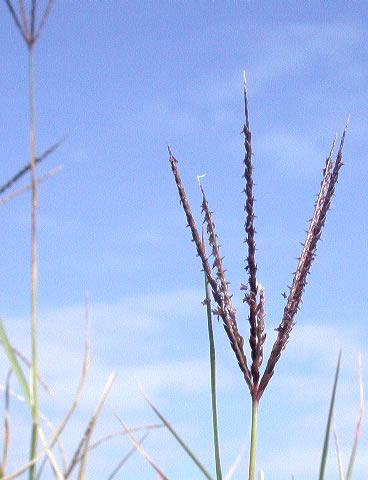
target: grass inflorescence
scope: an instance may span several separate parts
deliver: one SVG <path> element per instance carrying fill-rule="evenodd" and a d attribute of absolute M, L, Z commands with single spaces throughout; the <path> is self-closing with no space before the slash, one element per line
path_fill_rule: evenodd
<path fill-rule="evenodd" d="M 255 473 L 258 412 L 259 403 L 274 373 L 276 365 L 289 339 L 307 282 L 307 278 L 316 255 L 317 245 L 322 233 L 343 162 L 343 151 L 348 125 L 344 129 L 335 160 L 334 156 L 334 143 L 327 158 L 319 191 L 310 223 L 289 291 L 281 321 L 277 328 L 277 336 L 262 374 L 261 368 L 264 356 L 263 350 L 266 338 L 265 327 L 265 290 L 257 278 L 255 217 L 254 208 L 255 200 L 254 195 L 252 134 L 251 130 L 246 79 L 244 74 L 244 83 L 243 87 L 245 120 L 243 128 L 245 153 L 243 178 L 245 182 L 244 190 L 245 198 L 245 242 L 247 249 L 245 268 L 248 277 L 246 283 L 240 288 L 245 291 L 243 301 L 248 307 L 250 361 L 245 351 L 243 336 L 239 332 L 237 314 L 232 302 L 232 295 L 226 276 L 223 258 L 221 254 L 215 225 L 203 185 L 201 184 L 203 222 L 206 226 L 207 238 L 213 260 L 212 266 L 206 252 L 204 242 L 200 237 L 180 174 L 177 160 L 169 147 L 169 159 L 181 202 L 197 253 L 200 258 L 216 306 L 212 312 L 221 319 L 252 399 L 251 441 L 249 471 L 249 479 L 254 480 Z"/>

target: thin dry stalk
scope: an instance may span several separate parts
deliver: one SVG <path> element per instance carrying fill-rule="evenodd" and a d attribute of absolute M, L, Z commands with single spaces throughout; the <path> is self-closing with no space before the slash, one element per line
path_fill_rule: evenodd
<path fill-rule="evenodd" d="M 152 459 L 139 442 L 135 438 L 131 432 L 128 426 L 117 416 L 116 417 L 117 419 L 124 429 L 129 437 L 136 450 L 140 453 L 156 472 L 161 480 L 169 480 L 168 478 Z"/>
<path fill-rule="evenodd" d="M 103 444 L 117 437 L 125 436 L 126 432 L 124 430 L 120 430 L 116 432 L 114 432 L 101 438 L 89 446 L 89 451 L 91 451 L 99 447 Z M 137 432 L 144 431 L 148 431 L 156 429 L 162 428 L 165 426 L 162 424 L 153 424 L 151 425 L 147 424 L 149 425 L 145 425 L 138 427 L 134 427 L 130 430 L 132 433 Z M 82 458 L 81 454 L 75 463 L 79 463 Z"/>
<path fill-rule="evenodd" d="M 29 359 L 20 351 L 14 347 L 12 347 L 14 352 L 18 357 L 26 366 L 30 368 L 31 367 L 31 363 Z M 53 396 L 55 395 L 55 393 L 52 389 L 40 375 L 39 374 L 38 379 L 40 384 L 48 395 Z"/>
<path fill-rule="evenodd" d="M 131 456 L 136 452 L 137 452 L 137 449 L 134 445 L 128 452 L 119 462 L 107 478 L 107 480 L 113 480 L 114 477 L 118 474 L 121 469 L 126 463 Z M 137 443 L 141 446 L 145 440 L 148 436 L 150 432 L 148 430 L 138 441 L 137 439 Z"/>
<path fill-rule="evenodd" d="M 89 450 L 90 439 L 105 402 L 116 378 L 116 374 L 112 372 L 109 376 L 97 405 L 94 413 L 90 420 L 77 449 L 76 453 L 73 457 L 71 464 L 67 472 L 65 472 L 65 478 L 67 478 L 70 474 L 77 462 L 77 460 L 83 447 L 83 452 L 81 457 L 79 475 L 79 480 L 84 480 Z"/>
<path fill-rule="evenodd" d="M 234 476 L 237 471 L 238 471 L 239 467 L 247 452 L 248 448 L 246 444 L 244 444 L 241 449 L 239 453 L 236 457 L 224 478 L 224 480 L 231 480 Z"/>
<path fill-rule="evenodd" d="M 64 480 L 64 477 L 61 469 L 57 462 L 55 456 L 52 451 L 49 447 L 47 443 L 47 441 L 43 431 L 39 425 L 38 432 L 39 438 L 40 438 L 45 450 L 46 456 L 48 457 L 50 465 L 51 465 L 54 475 L 57 480 Z"/>
<path fill-rule="evenodd" d="M 91 344 L 90 339 L 89 318 L 89 314 L 88 305 L 86 302 L 86 321 L 85 332 L 84 355 L 82 366 L 81 376 L 77 390 L 71 405 L 68 410 L 65 416 L 55 431 L 52 439 L 49 445 L 49 447 L 51 450 L 62 433 L 69 421 L 80 402 L 83 391 L 85 387 L 86 382 L 90 368 L 91 362 Z M 37 480 L 39 479 L 41 473 L 44 466 L 44 462 L 40 468 L 37 476 Z M 65 478 L 66 476 L 65 472 L 64 474 Z"/>
<path fill-rule="evenodd" d="M 31 202 L 31 312 L 31 338 L 32 366 L 31 370 L 32 376 L 31 406 L 32 416 L 32 429 L 30 451 L 30 457 L 31 461 L 36 455 L 37 449 L 39 416 L 38 373 L 38 259 L 38 183 L 36 171 L 36 123 L 35 90 L 34 51 L 34 47 L 37 41 L 36 34 L 36 20 L 37 0 L 32 0 L 29 17 L 26 13 L 24 2 L 20 0 L 20 12 L 19 17 L 10 0 L 4 0 L 7 6 L 15 24 L 26 44 L 28 48 L 29 82 L 29 127 L 30 137 L 29 148 L 31 179 L 31 189 L 32 193 Z M 30 480 L 35 480 L 35 465 L 30 466 L 29 477 Z M 45 12 L 49 10 L 50 4 L 50 0 L 41 18 L 41 22 L 45 16 Z"/>
<path fill-rule="evenodd" d="M 192 234 L 192 239 L 196 246 L 197 253 L 202 262 L 203 269 L 206 275 L 211 288 L 213 297 L 218 307 L 215 313 L 222 318 L 225 330 L 227 334 L 245 380 L 250 390 L 252 390 L 252 382 L 251 375 L 243 348 L 244 342 L 238 331 L 235 315 L 235 311 L 229 308 L 230 298 L 226 288 L 224 292 L 214 277 L 199 234 L 181 178 L 178 167 L 178 162 L 169 148 L 169 159 L 181 202 Z M 209 228 L 211 228 L 215 234 L 214 227 L 209 210 L 208 218 L 211 223 Z M 215 261 L 219 266 L 222 261 L 220 256 Z M 207 208 L 208 206 L 206 200 L 203 205 Z M 212 238 L 215 240 L 216 236 Z"/>
<path fill-rule="evenodd" d="M 28 172 L 31 170 L 31 164 L 28 164 L 20 170 L 9 180 L 5 184 L 0 187 L 0 195 L 2 195 L 9 189 L 21 178 Z M 37 166 L 40 163 L 57 150 L 58 147 L 64 142 L 65 138 L 56 143 L 46 150 L 41 155 L 36 158 L 36 162 Z"/>
<path fill-rule="evenodd" d="M 29 184 L 25 186 L 6 196 L 2 196 L 0 199 L 0 206 L 2 206 L 6 204 L 15 199 L 24 193 L 32 189 L 32 184 Z M 49 179 L 60 173 L 63 167 L 59 165 L 52 169 L 44 175 L 40 177 L 37 178 L 37 184 L 40 185 Z"/>

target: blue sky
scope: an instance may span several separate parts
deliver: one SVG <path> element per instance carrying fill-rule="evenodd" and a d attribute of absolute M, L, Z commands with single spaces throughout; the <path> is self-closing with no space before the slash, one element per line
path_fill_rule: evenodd
<path fill-rule="evenodd" d="M 243 136 L 242 71 L 247 72 L 254 151 L 259 279 L 266 289 L 267 353 L 272 343 L 284 304 L 281 294 L 290 282 L 319 183 L 324 160 L 336 132 L 341 133 L 349 113 L 352 119 L 345 150 L 345 163 L 294 332 L 261 404 L 258 467 L 265 470 L 267 480 L 286 478 L 309 479 L 317 473 L 334 367 L 340 346 L 343 350 L 343 365 L 337 410 L 337 422 L 346 464 L 358 409 L 357 356 L 360 350 L 367 365 L 367 161 L 368 68 L 366 2 L 259 2 L 249 1 L 153 2 L 111 1 L 57 2 L 36 52 L 38 152 L 68 134 L 65 144 L 40 169 L 40 173 L 61 162 L 64 171 L 41 187 L 40 200 L 40 336 L 43 372 L 58 394 L 51 402 L 44 398 L 44 410 L 58 420 L 78 381 L 83 345 L 83 302 L 87 291 L 91 299 L 93 365 L 88 390 L 68 436 L 67 447 L 71 452 L 111 369 L 119 375 L 98 433 L 116 429 L 115 412 L 131 425 L 154 421 L 136 386 L 141 384 L 208 466 L 212 467 L 208 358 L 202 277 L 167 160 L 167 143 L 177 157 L 191 202 L 199 220 L 200 198 L 195 175 L 207 173 L 204 182 L 217 225 L 239 315 L 239 327 L 245 338 L 249 332 L 238 286 L 245 281 L 242 178 Z M 1 26 L 0 131 L 1 177 L 4 181 L 27 162 L 27 54 L 3 4 L 0 11 Z M 1 255 L 3 274 L 0 279 L 1 314 L 16 345 L 28 352 L 30 197 L 26 194 L 2 208 Z M 248 440 L 250 400 L 221 325 L 216 322 L 221 438 L 225 471 Z M 171 478 L 201 478 L 167 432 L 153 432 L 144 445 Z M 130 443 L 120 439 L 91 460 L 90 478 L 98 478 L 122 458 Z M 154 473 L 137 454 L 124 468 L 121 478 L 154 478 Z M 355 480 L 366 478 L 368 444 L 364 432 Z M 338 478 L 334 453 L 332 447 L 328 479 Z M 235 478 L 244 478 L 245 460 Z"/>

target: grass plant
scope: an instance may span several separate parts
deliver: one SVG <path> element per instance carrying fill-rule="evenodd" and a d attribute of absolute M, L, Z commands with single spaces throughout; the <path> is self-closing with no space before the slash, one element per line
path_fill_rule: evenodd
<path fill-rule="evenodd" d="M 320 238 L 343 163 L 343 150 L 347 129 L 346 125 L 342 136 L 335 160 L 333 159 L 335 140 L 327 158 L 319 191 L 305 240 L 289 292 L 281 321 L 277 329 L 278 334 L 263 372 L 261 368 L 263 361 L 263 349 L 266 338 L 265 327 L 265 298 L 264 289 L 257 279 L 255 228 L 253 167 L 252 150 L 252 138 L 248 105 L 247 82 L 244 74 L 244 106 L 245 120 L 243 128 L 245 154 L 244 158 L 245 228 L 245 242 L 247 246 L 246 267 L 248 282 L 241 287 L 245 292 L 243 301 L 248 307 L 250 361 L 244 351 L 244 340 L 238 329 L 237 315 L 233 304 L 214 221 L 203 186 L 200 184 L 202 199 L 202 212 L 207 233 L 207 238 L 213 260 L 212 266 L 206 252 L 205 243 L 200 236 L 180 174 L 177 161 L 169 146 L 169 160 L 181 202 L 191 234 L 216 306 L 212 313 L 221 319 L 243 377 L 250 393 L 252 406 L 248 480 L 254 480 L 256 476 L 256 458 L 259 403 L 274 373 L 276 365 L 288 341 L 295 322 L 295 318 L 302 301 L 302 297 L 316 252 L 318 242 Z M 329 417 L 321 463 L 320 478 L 323 479 L 333 412 L 331 408 Z M 334 396 L 330 402 L 334 403 L 339 368 L 338 366 L 335 382 Z"/>
<path fill-rule="evenodd" d="M 214 477 L 173 425 L 146 394 L 142 394 L 160 422 L 131 428 L 118 416 L 119 430 L 94 441 L 92 436 L 104 405 L 115 379 L 115 373 L 109 376 L 95 408 L 70 458 L 65 457 L 62 436 L 83 396 L 90 368 L 89 305 L 86 301 L 86 327 L 84 353 L 79 383 L 71 403 L 62 419 L 54 425 L 43 413 L 39 401 L 39 386 L 50 393 L 50 389 L 40 376 L 38 334 L 39 329 L 38 308 L 38 214 L 40 185 L 60 171 L 60 167 L 54 168 L 40 178 L 37 174 L 37 166 L 52 155 L 64 141 L 57 141 L 38 156 L 35 86 L 35 51 L 55 1 L 47 0 L 41 12 L 37 0 L 19 0 L 17 8 L 12 0 L 3 0 L 26 47 L 28 59 L 29 141 L 29 158 L 25 165 L 0 187 L 0 206 L 5 205 L 27 191 L 31 191 L 31 257 L 30 288 L 31 298 L 30 333 L 31 355 L 29 360 L 12 344 L 4 324 L 0 319 L 0 342 L 9 362 L 10 369 L 5 382 L 4 395 L 3 449 L 0 464 L 0 480 L 11 480 L 26 474 L 30 480 L 53 477 L 59 480 L 66 480 L 75 475 L 78 480 L 86 480 L 90 457 L 99 447 L 117 436 L 127 436 L 133 444 L 106 477 L 110 480 L 116 477 L 134 452 L 139 452 L 158 477 L 167 480 L 168 476 L 142 445 L 152 430 L 164 427 L 170 433 L 196 467 L 201 476 L 211 480 L 231 480 L 238 469 L 246 448 L 241 451 L 226 474 L 222 470 L 216 386 L 216 354 L 213 327 L 213 315 L 221 319 L 251 399 L 251 419 L 248 480 L 265 479 L 263 471 L 258 472 L 256 463 L 259 405 L 291 334 L 319 241 L 343 163 L 343 150 L 347 129 L 346 125 L 335 157 L 335 140 L 326 160 L 319 192 L 314 206 L 314 210 L 290 288 L 280 323 L 277 328 L 277 336 L 264 368 L 265 320 L 265 289 L 259 281 L 256 259 L 256 245 L 253 150 L 246 80 L 244 76 L 244 148 L 243 173 L 245 201 L 244 241 L 247 250 L 245 263 L 246 281 L 241 288 L 248 311 L 249 332 L 248 337 L 249 353 L 245 349 L 244 338 L 239 331 L 237 313 L 234 307 L 214 221 L 205 190 L 198 176 L 202 202 L 201 207 L 205 228 L 200 236 L 180 174 L 177 160 L 169 147 L 169 161 L 192 238 L 203 269 L 206 313 L 209 347 L 213 453 L 216 476 Z M 320 463 L 319 480 L 324 480 L 331 432 L 334 431 L 340 480 L 352 480 L 364 411 L 364 399 L 361 366 L 359 370 L 360 406 L 351 453 L 345 475 L 334 417 L 334 413 L 341 358 L 340 351 L 335 375 Z M 12 398 L 22 402 L 30 410 L 31 437 L 28 460 L 9 474 L 9 464 L 11 425 L 10 406 Z M 12 391 L 10 386 L 12 373 L 16 378 L 23 397 Z M 19 181 L 27 174 L 31 174 L 28 185 L 17 188 Z M 52 433 L 46 436 L 44 424 Z"/>

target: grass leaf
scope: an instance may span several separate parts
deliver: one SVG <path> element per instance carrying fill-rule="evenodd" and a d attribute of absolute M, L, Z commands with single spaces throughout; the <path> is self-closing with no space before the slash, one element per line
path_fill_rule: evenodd
<path fill-rule="evenodd" d="M 29 386 L 23 371 L 17 359 L 16 355 L 12 346 L 10 342 L 4 326 L 1 320 L 0 323 L 0 339 L 3 346 L 5 352 L 11 365 L 11 367 L 18 380 L 20 386 L 22 390 L 24 396 L 28 404 L 30 404 L 30 393 Z"/>
<path fill-rule="evenodd" d="M 322 453 L 320 468 L 319 476 L 319 480 L 324 480 L 325 471 L 328 451 L 329 441 L 330 434 L 332 425 L 333 415 L 336 393 L 341 361 L 341 355 L 342 353 L 340 349 L 337 365 L 334 382 L 330 404 L 328 418 L 326 428 L 323 448 Z"/>
<path fill-rule="evenodd" d="M 163 423 L 184 450 L 208 480 L 214 480 L 212 476 L 208 472 L 193 452 L 182 439 L 165 417 L 161 414 L 157 408 L 142 390 L 142 393 L 145 399 L 154 412 Z"/>

